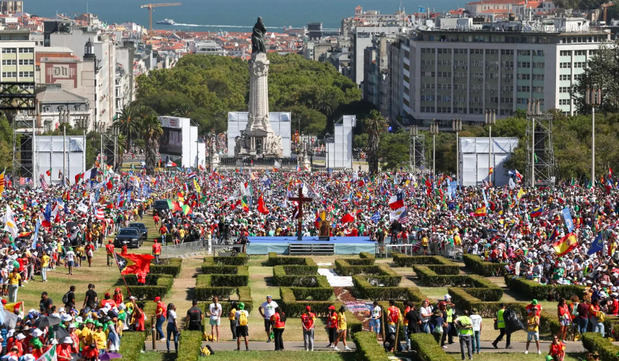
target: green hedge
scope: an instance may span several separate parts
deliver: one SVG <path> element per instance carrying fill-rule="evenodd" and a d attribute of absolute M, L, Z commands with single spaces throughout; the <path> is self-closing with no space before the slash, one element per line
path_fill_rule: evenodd
<path fill-rule="evenodd" d="M 452 356 L 446 353 L 437 343 L 431 334 L 421 333 L 415 333 L 410 335 L 411 345 L 412 350 L 417 351 L 412 353 L 414 360 L 421 361 L 455 361 L 456 359 Z"/>
<path fill-rule="evenodd" d="M 425 295 L 423 295 L 419 289 L 415 287 L 380 287 L 374 286 L 362 275 L 356 275 L 352 277 L 354 286 L 353 291 L 357 296 L 359 298 L 374 300 L 406 300 L 419 303 L 426 299 Z"/>
<path fill-rule="evenodd" d="M 248 266 L 237 266 L 237 274 L 210 274 L 211 278 L 211 286 L 247 286 L 249 279 Z"/>
<path fill-rule="evenodd" d="M 274 284 L 280 286 L 314 287 L 318 287 L 318 278 L 319 276 L 315 269 L 312 273 L 308 271 L 312 266 L 281 265 L 280 265 L 273 267 L 273 276 Z"/>
<path fill-rule="evenodd" d="M 146 332 L 140 332 L 124 331 L 121 342 L 119 352 L 122 356 L 122 360 L 131 361 L 138 361 L 146 339 Z"/>
<path fill-rule="evenodd" d="M 281 287 L 280 289 L 281 303 L 279 300 L 278 302 L 288 317 L 299 317 L 305 311 L 305 307 L 309 304 L 312 308 L 312 311 L 318 315 L 326 316 L 330 305 L 334 305 L 338 309 L 342 304 L 341 302 L 328 300 L 322 301 L 318 301 L 314 300 L 310 301 L 298 301 L 292 289 L 288 287 Z"/>
<path fill-rule="evenodd" d="M 367 252 L 362 252 L 359 254 L 359 258 L 344 258 L 342 259 L 349 263 L 347 264 L 354 265 L 373 265 L 375 262 L 375 257 L 374 255 Z"/>
<path fill-rule="evenodd" d="M 377 341 L 375 334 L 368 332 L 354 332 L 352 337 L 356 345 L 357 352 L 355 356 L 356 359 L 362 361 L 389 361 L 390 359 L 384 349 Z M 436 343 L 433 339 L 432 342 Z M 430 361 L 431 359 L 426 360 Z"/>
<path fill-rule="evenodd" d="M 448 285 L 449 286 L 456 286 L 466 288 L 466 291 L 475 297 L 479 298 L 483 301 L 496 301 L 500 300 L 503 294 L 503 290 L 492 282 L 482 277 L 475 275 L 440 275 L 430 269 L 425 265 L 414 265 L 413 268 L 418 278 L 419 285 L 435 287 Z"/>
<path fill-rule="evenodd" d="M 587 332 L 582 335 L 582 341 L 585 348 L 592 352 L 597 351 L 599 354 L 602 361 L 619 361 L 619 347 L 610 342 L 608 339 L 602 337 L 599 333 Z"/>
<path fill-rule="evenodd" d="M 204 274 L 237 274 L 238 270 L 239 270 L 239 266 L 233 265 L 226 265 L 210 263 L 203 263 L 201 267 L 201 272 Z"/>
<path fill-rule="evenodd" d="M 268 258 L 265 264 L 268 266 L 285 265 L 299 265 L 312 266 L 316 266 L 316 263 L 310 258 L 305 257 L 285 256 L 281 256 L 274 252 L 270 252 L 268 255 Z"/>
<path fill-rule="evenodd" d="M 151 300 L 158 296 L 163 298 L 172 287 L 174 280 L 172 276 L 168 274 L 149 274 L 146 278 L 146 285 L 140 285 L 137 283 L 137 279 L 135 275 L 126 275 L 125 280 L 127 283 L 127 287 L 121 277 L 115 284 L 122 289 L 124 295 L 131 295 L 141 300 L 144 299 Z"/>
<path fill-rule="evenodd" d="M 248 262 L 248 258 L 247 254 L 242 253 L 235 256 L 224 256 L 206 257 L 204 261 L 208 263 L 207 259 L 212 259 L 213 263 L 217 264 L 230 265 L 246 265 Z"/>
<path fill-rule="evenodd" d="M 225 299 L 229 298 L 232 294 L 236 292 L 237 287 L 233 286 L 216 286 L 212 284 L 212 275 L 207 275 L 201 274 L 197 276 L 196 282 L 196 286 L 194 290 L 194 298 L 198 300 L 204 300 L 202 301 L 210 300 L 213 296 L 217 296 L 221 299 Z"/>
<path fill-rule="evenodd" d="M 585 289 L 583 286 L 573 285 L 543 285 L 538 282 L 516 277 L 512 275 L 505 275 L 505 281 L 508 287 L 513 291 L 531 299 L 546 300 L 558 300 L 557 297 L 560 298 L 570 299 L 574 295 L 576 295 L 582 299 Z"/>
<path fill-rule="evenodd" d="M 151 263 L 150 268 L 150 274 L 168 274 L 174 277 L 176 277 L 180 272 L 182 264 L 182 258 L 168 258 L 166 259 L 161 259 L 159 264 Z"/>
<path fill-rule="evenodd" d="M 335 262 L 336 272 L 340 275 L 350 276 L 355 275 L 365 275 L 370 282 L 387 286 L 396 286 L 400 283 L 402 276 L 395 272 L 388 266 L 383 264 L 379 265 L 352 265 L 345 259 L 337 259 Z"/>
<path fill-rule="evenodd" d="M 202 332 L 198 331 L 194 331 L 182 330 L 180 335 L 179 342 L 179 347 L 176 360 L 179 361 L 197 361 L 200 355 L 200 350 L 202 343 Z M 124 353 L 123 358 L 124 360 Z"/>
<path fill-rule="evenodd" d="M 393 256 L 393 260 L 396 265 L 402 267 L 408 267 L 418 265 L 424 265 L 438 274 L 444 275 L 448 274 L 453 275 L 458 275 L 460 272 L 460 266 L 444 257 L 440 256 L 410 256 L 399 253 L 395 253 Z"/>
<path fill-rule="evenodd" d="M 467 254 L 463 254 L 463 260 L 467 268 L 471 270 L 475 273 L 485 276 L 500 276 L 505 274 L 505 263 L 500 263 L 483 261 L 479 256 L 475 255 Z"/>

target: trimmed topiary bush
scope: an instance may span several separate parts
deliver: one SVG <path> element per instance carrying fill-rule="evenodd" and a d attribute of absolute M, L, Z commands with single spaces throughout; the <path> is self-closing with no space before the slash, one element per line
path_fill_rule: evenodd
<path fill-rule="evenodd" d="M 160 260 L 160 264 L 156 264 L 151 262 L 150 269 L 150 274 L 168 274 L 174 277 L 176 277 L 180 272 L 182 264 L 182 258 L 167 258 Z"/>
<path fill-rule="evenodd" d="M 602 361 L 619 361 L 619 347 L 610 342 L 608 339 L 604 338 L 598 333 L 591 332 L 587 332 L 582 335 L 582 341 L 585 348 L 592 352 L 597 351 L 599 354 Z"/>
<path fill-rule="evenodd" d="M 483 261 L 479 256 L 475 255 L 467 254 L 463 254 L 463 260 L 467 268 L 473 272 L 479 274 L 483 276 L 500 276 L 505 274 L 505 263 L 500 263 Z"/>
<path fill-rule="evenodd" d="M 410 334 L 411 346 L 412 350 L 416 350 L 413 353 L 415 360 L 424 361 L 455 361 L 456 359 L 452 356 L 446 353 L 435 340 L 431 334 L 421 333 Z"/>
<path fill-rule="evenodd" d="M 200 355 L 200 350 L 202 342 L 202 332 L 198 331 L 194 331 L 182 330 L 180 335 L 179 342 L 179 347 L 176 361 L 197 361 Z M 124 360 L 124 353 L 123 358 Z"/>
<path fill-rule="evenodd" d="M 373 333 L 369 332 L 356 332 L 351 335 L 356 346 L 357 352 L 356 358 L 361 361 L 389 361 L 390 359 L 384 348 L 378 343 L 376 337 Z M 433 338 L 432 340 L 435 344 L 436 343 Z M 428 359 L 429 361 L 434 359 Z"/>
<path fill-rule="evenodd" d="M 138 361 L 146 339 L 146 333 L 142 332 L 124 331 L 123 334 L 121 343 L 119 353 L 123 355 L 122 358 L 123 360 L 134 361 Z"/>
<path fill-rule="evenodd" d="M 577 285 L 544 285 L 532 280 L 528 280 L 510 275 L 505 275 L 505 281 L 508 287 L 513 291 L 532 299 L 545 300 L 556 300 L 560 298 L 570 299 L 573 295 L 577 295 L 580 299 L 584 296 L 585 287 Z"/>

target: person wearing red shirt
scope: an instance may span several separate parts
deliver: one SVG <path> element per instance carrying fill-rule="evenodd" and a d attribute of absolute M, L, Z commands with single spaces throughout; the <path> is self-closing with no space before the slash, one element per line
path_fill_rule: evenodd
<path fill-rule="evenodd" d="M 152 247 L 152 253 L 155 258 L 155 263 L 158 264 L 159 264 L 159 259 L 161 252 L 161 245 L 162 244 L 158 243 L 157 239 L 154 239 L 154 243 Z"/>
<path fill-rule="evenodd" d="M 107 304 L 111 308 L 116 307 L 116 303 L 115 302 L 111 297 L 111 296 L 107 291 L 104 296 L 104 299 L 100 301 L 100 306 L 101 308 L 105 308 Z"/>
<path fill-rule="evenodd" d="M 311 306 L 307 305 L 306 310 L 301 316 L 301 318 L 303 329 L 304 346 L 306 351 L 314 351 L 314 332 L 316 315 L 311 311 Z"/>
<path fill-rule="evenodd" d="M 145 329 L 145 315 L 142 309 L 136 304 L 135 299 L 132 295 L 130 298 L 133 305 L 133 310 L 134 310 L 131 316 L 131 325 L 133 325 L 133 329 L 136 331 L 144 331 Z"/>
<path fill-rule="evenodd" d="M 536 299 L 533 299 L 531 303 L 526 307 L 527 313 L 530 317 L 534 312 L 535 314 L 535 316 L 540 316 L 541 310 L 542 310 L 542 306 L 540 305 Z"/>
<path fill-rule="evenodd" d="M 162 341 L 165 341 L 165 336 L 162 328 L 166 318 L 165 317 L 166 305 L 162 302 L 160 297 L 158 296 L 153 300 L 156 304 L 156 330 L 158 335 Z"/>
<path fill-rule="evenodd" d="M 329 345 L 326 347 L 334 347 L 334 343 L 337 337 L 337 330 L 338 318 L 335 306 L 331 305 L 328 309 L 327 324 L 327 328 L 329 340 Z"/>
<path fill-rule="evenodd" d="M 572 320 L 570 311 L 565 299 L 561 298 L 557 307 L 558 311 L 558 315 L 561 327 L 559 335 L 561 340 L 565 340 L 568 328 L 570 327 Z"/>
<path fill-rule="evenodd" d="M 122 291 L 118 286 L 114 291 L 113 299 L 117 306 L 123 303 L 124 302 L 124 298 L 123 296 Z"/>
<path fill-rule="evenodd" d="M 66 336 L 62 341 L 62 343 L 57 345 L 56 348 L 57 360 L 60 361 L 71 361 L 72 359 L 72 355 L 71 355 L 73 348 L 73 340 L 70 336 Z"/>
<path fill-rule="evenodd" d="M 559 340 L 559 338 L 557 335 L 553 335 L 553 340 L 550 346 L 549 352 L 549 356 L 551 356 L 553 360 L 554 361 L 564 361 L 565 353 L 565 344 Z"/>
<path fill-rule="evenodd" d="M 281 311 L 280 307 L 277 307 L 274 314 L 272 315 L 270 319 L 273 325 L 275 351 L 284 351 L 283 337 L 283 333 L 285 328 L 285 314 Z"/>
<path fill-rule="evenodd" d="M 113 240 L 109 240 L 107 245 L 106 246 L 107 261 L 107 265 L 108 267 L 113 264 L 114 256 L 114 252 L 115 248 L 114 247 Z"/>

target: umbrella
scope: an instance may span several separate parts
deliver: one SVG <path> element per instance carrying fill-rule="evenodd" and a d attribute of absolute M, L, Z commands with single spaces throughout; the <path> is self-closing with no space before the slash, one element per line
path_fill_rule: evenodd
<path fill-rule="evenodd" d="M 121 358 L 122 356 L 121 354 L 113 352 L 104 352 L 99 356 L 99 360 L 102 361 L 108 361 L 114 359 Z"/>
<path fill-rule="evenodd" d="M 53 316 L 42 316 L 35 322 L 35 326 L 36 326 L 40 329 L 45 329 L 45 327 L 52 327 L 56 325 L 60 324 L 61 321 L 59 317 Z"/>
<path fill-rule="evenodd" d="M 70 336 L 68 330 L 63 327 L 61 327 L 58 325 L 53 327 L 54 334 L 54 338 L 58 340 L 63 340 L 65 337 Z"/>

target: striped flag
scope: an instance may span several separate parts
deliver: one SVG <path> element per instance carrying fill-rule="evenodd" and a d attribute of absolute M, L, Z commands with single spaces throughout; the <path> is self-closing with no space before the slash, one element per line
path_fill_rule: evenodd
<path fill-rule="evenodd" d="M 104 210 L 102 209 L 96 209 L 95 212 L 95 218 L 98 220 L 103 220 L 104 218 Z"/>
<path fill-rule="evenodd" d="M 54 346 L 52 346 L 49 350 L 36 360 L 39 361 L 57 361 L 56 347 Z"/>
<path fill-rule="evenodd" d="M 4 170 L 1 174 L 0 172 L 0 197 L 2 196 L 5 186 L 5 172 Z"/>

